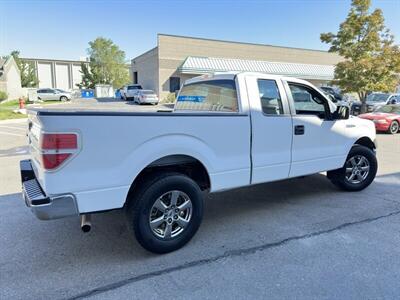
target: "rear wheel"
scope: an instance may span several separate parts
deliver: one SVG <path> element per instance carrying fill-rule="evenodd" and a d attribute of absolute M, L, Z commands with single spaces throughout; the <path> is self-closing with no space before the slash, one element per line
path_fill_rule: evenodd
<path fill-rule="evenodd" d="M 60 101 L 64 102 L 68 100 L 69 99 L 65 96 L 61 96 L 60 99 Z"/>
<path fill-rule="evenodd" d="M 346 160 L 345 164 L 342 168 L 328 172 L 328 177 L 335 185 L 344 190 L 351 191 L 358 191 L 362 190 L 370 185 L 374 179 L 376 175 L 377 171 L 377 162 L 375 154 L 372 150 L 364 146 L 359 145 L 355 145 L 351 150 Z"/>
<path fill-rule="evenodd" d="M 388 133 L 395 134 L 399 131 L 399 122 L 394 120 L 391 124 L 388 131 L 390 132 Z"/>
<path fill-rule="evenodd" d="M 156 253 L 167 253 L 178 249 L 185 245 L 194 235 L 200 226 L 203 214 L 203 201 L 200 188 L 192 179 L 184 175 L 175 173 L 165 173 L 154 176 L 147 180 L 135 191 L 128 204 L 128 224 L 132 228 L 139 243 L 147 250 Z"/>

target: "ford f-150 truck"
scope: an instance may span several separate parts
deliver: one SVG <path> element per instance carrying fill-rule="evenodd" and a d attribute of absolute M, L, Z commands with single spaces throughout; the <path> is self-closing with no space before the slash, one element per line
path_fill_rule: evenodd
<path fill-rule="evenodd" d="M 187 80 L 179 92 L 174 110 L 151 112 L 97 110 L 77 110 L 61 108 L 38 108 L 29 110 L 28 131 L 31 159 L 20 162 L 24 201 L 39 219 L 52 219 L 70 216 L 80 216 L 83 231 L 90 230 L 90 214 L 122 208 L 126 211 L 129 226 L 133 229 L 138 242 L 147 250 L 158 253 L 165 253 L 178 249 L 188 242 L 199 228 L 203 214 L 203 191 L 215 192 L 327 171 L 327 176 L 337 187 L 349 191 L 363 190 L 374 180 L 377 170 L 375 128 L 371 121 L 349 116 L 349 108 L 336 105 L 314 86 L 306 81 L 293 78 L 257 73 L 216 73 Z"/>

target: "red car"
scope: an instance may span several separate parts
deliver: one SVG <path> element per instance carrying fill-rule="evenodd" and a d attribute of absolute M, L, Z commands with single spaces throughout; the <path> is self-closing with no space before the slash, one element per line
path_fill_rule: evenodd
<path fill-rule="evenodd" d="M 374 112 L 359 115 L 358 117 L 370 120 L 374 122 L 377 131 L 384 131 L 388 132 L 392 134 L 396 134 L 399 130 L 400 118 L 400 105 L 385 105 L 380 107 L 373 111 Z"/>

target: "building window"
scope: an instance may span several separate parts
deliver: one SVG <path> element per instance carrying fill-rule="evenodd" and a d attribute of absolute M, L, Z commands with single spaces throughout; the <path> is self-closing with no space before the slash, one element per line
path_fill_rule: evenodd
<path fill-rule="evenodd" d="M 133 73 L 133 84 L 138 84 L 138 72 L 136 71 L 134 72 Z"/>
<path fill-rule="evenodd" d="M 178 77 L 170 77 L 169 82 L 170 86 L 169 91 L 172 93 L 176 93 L 174 92 L 180 89 L 180 78 Z"/>

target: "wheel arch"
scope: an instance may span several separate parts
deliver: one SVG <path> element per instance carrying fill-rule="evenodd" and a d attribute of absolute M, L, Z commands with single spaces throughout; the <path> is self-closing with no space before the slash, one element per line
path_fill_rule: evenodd
<path fill-rule="evenodd" d="M 377 147 L 376 143 L 377 142 L 370 139 L 372 138 L 365 136 L 364 136 L 355 141 L 354 145 L 359 145 L 364 146 L 374 151 L 375 151 Z"/>
<path fill-rule="evenodd" d="M 211 180 L 208 169 L 206 167 L 201 161 L 193 156 L 185 154 L 174 154 L 172 155 L 167 155 L 157 159 L 146 165 L 136 176 L 130 186 L 125 202 L 126 204 L 131 195 L 131 194 L 135 192 L 136 188 L 149 178 L 158 173 L 166 172 L 171 173 L 178 173 L 186 175 L 197 183 L 202 191 L 211 189 Z"/>

